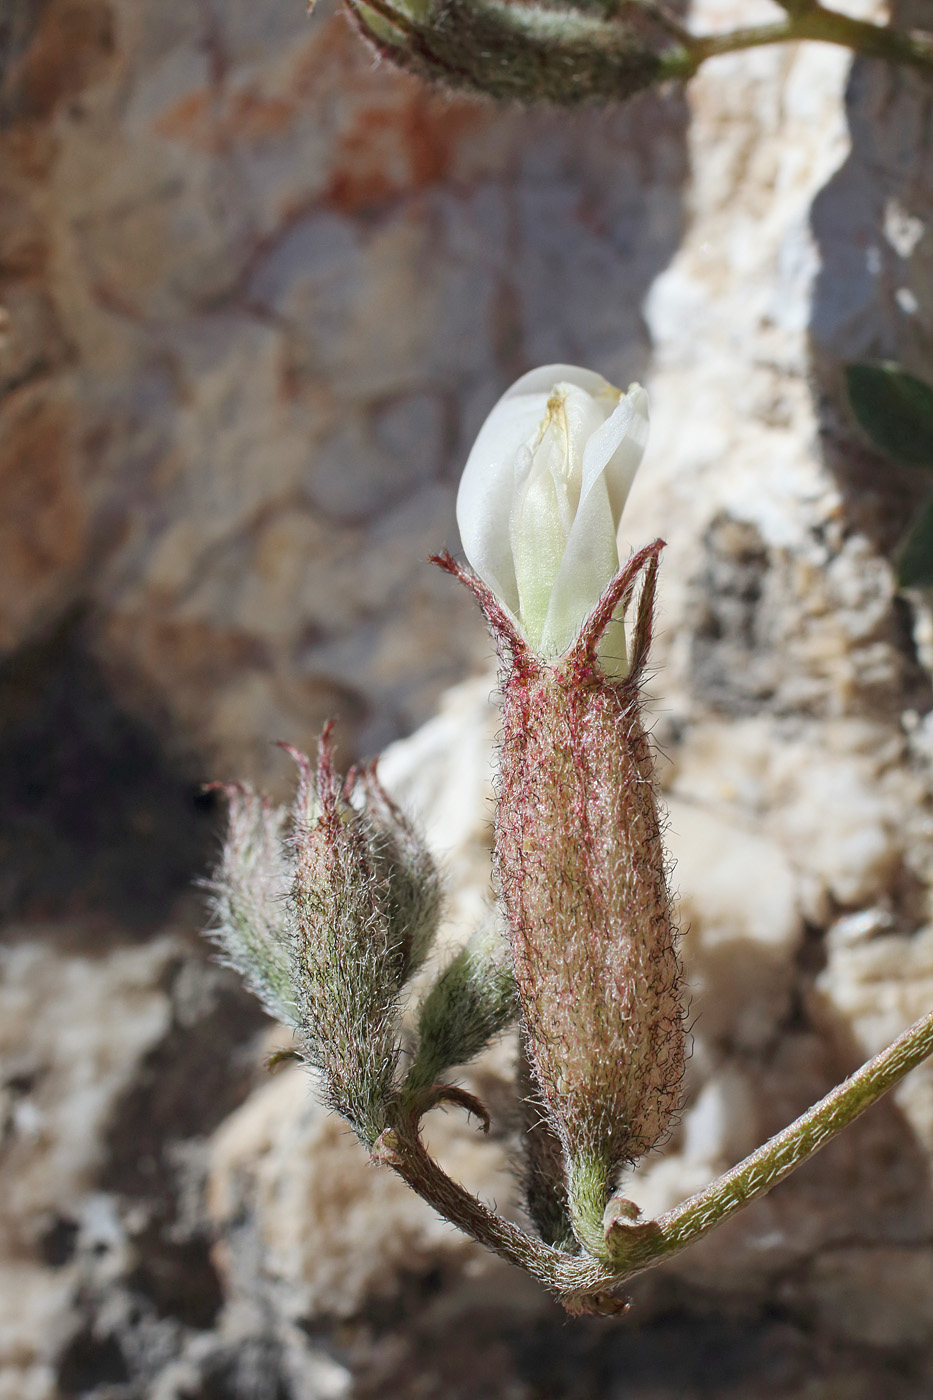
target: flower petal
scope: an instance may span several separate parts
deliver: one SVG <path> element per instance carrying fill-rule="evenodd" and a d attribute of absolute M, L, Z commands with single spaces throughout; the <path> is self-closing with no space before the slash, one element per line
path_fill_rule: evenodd
<path fill-rule="evenodd" d="M 649 422 L 647 393 L 635 383 L 621 399 L 617 407 L 602 426 L 590 437 L 584 453 L 581 498 L 586 496 L 597 479 L 604 475 L 616 529 L 647 442 Z"/>
<path fill-rule="evenodd" d="M 563 382 L 583 390 L 595 397 L 610 391 L 615 400 L 619 393 L 599 373 L 577 366 L 562 364 L 554 364 L 535 369 L 520 377 L 500 399 L 500 403 L 515 397 L 531 394 L 543 393 L 546 399 L 557 384 Z"/>
<path fill-rule="evenodd" d="M 583 493 L 583 473 L 588 444 L 604 427 L 607 417 L 614 409 L 617 396 L 613 390 L 611 401 L 604 395 L 597 397 L 565 381 L 560 381 L 555 387 L 550 404 L 560 403 L 559 413 L 550 414 L 556 431 L 548 433 L 559 450 L 559 471 L 567 486 L 568 501 L 572 512 L 576 511 Z"/>
<path fill-rule="evenodd" d="M 525 448 L 529 466 L 525 479 L 518 489 L 511 513 L 511 544 L 519 599 L 518 616 L 524 633 L 533 647 L 538 647 L 548 611 L 554 582 L 565 550 L 566 531 L 561 519 L 567 512 L 561 499 L 563 483 L 555 477 L 546 453 L 536 453 L 534 460 Z"/>
<path fill-rule="evenodd" d="M 635 384 L 625 396 L 594 371 L 560 363 L 531 370 L 508 389 L 485 420 L 465 466 L 457 499 L 457 516 L 463 548 L 472 567 L 515 618 L 532 647 L 554 660 L 570 646 L 583 622 L 618 569 L 617 529 L 624 504 L 645 447 L 648 425 L 647 395 Z M 612 624 L 599 651 L 612 675 L 626 673 L 624 633 L 621 620 Z"/>
<path fill-rule="evenodd" d="M 547 394 L 539 392 L 516 399 L 508 395 L 494 407 L 482 427 L 466 463 L 458 492 L 456 511 L 463 549 L 471 566 L 507 607 L 517 613 L 519 599 L 511 551 L 509 523 L 516 487 L 515 474 L 520 450 L 533 445 L 546 410 Z"/>
<path fill-rule="evenodd" d="M 553 660 L 567 650 L 577 636 L 584 621 L 618 570 L 619 561 L 615 524 L 604 477 L 598 477 L 579 507 L 553 585 L 541 639 L 541 653 Z"/>

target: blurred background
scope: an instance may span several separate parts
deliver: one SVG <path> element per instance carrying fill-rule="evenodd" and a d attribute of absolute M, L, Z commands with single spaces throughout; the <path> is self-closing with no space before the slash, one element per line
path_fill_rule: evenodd
<path fill-rule="evenodd" d="M 312 749 L 323 720 L 336 717 L 342 761 L 390 746 L 385 777 L 421 816 L 450 877 L 450 941 L 467 933 L 488 885 L 490 755 L 496 732 L 490 645 L 472 603 L 426 556 L 457 541 L 452 502 L 471 439 L 498 395 L 526 368 L 561 360 L 650 387 L 654 434 L 622 531 L 627 546 L 666 537 L 652 696 L 693 1003 L 695 1045 L 682 1124 L 630 1185 L 647 1210 L 664 1209 L 736 1161 L 933 1005 L 932 631 L 927 597 L 896 592 L 889 557 L 921 494 L 917 473 L 881 461 L 853 427 L 841 386 L 846 361 L 885 355 L 933 381 L 933 102 L 921 79 L 820 46 L 756 51 L 711 63 L 692 84 L 609 110 L 527 111 L 441 96 L 377 62 L 330 2 L 311 18 L 292 0 L 7 0 L 0 16 L 0 1142 L 0 1397 L 4 1400 L 326 1400 L 330 1397 L 918 1400 L 933 1389 L 933 1077 L 923 1069 L 813 1164 L 709 1243 L 631 1287 L 635 1306 L 623 1321 L 571 1322 L 526 1279 L 463 1242 L 364 1156 L 316 1106 L 301 1071 L 262 1068 L 277 1033 L 201 940 L 201 879 L 215 856 L 222 814 L 204 782 L 247 777 L 283 798 L 291 778 L 276 739 Z M 503 1044 L 472 1073 L 499 1124 L 488 1145 L 449 1115 L 433 1129 L 450 1168 L 507 1206 L 511 1049 Z M 695 19 L 709 28 L 775 17 L 768 0 L 701 0 Z"/>

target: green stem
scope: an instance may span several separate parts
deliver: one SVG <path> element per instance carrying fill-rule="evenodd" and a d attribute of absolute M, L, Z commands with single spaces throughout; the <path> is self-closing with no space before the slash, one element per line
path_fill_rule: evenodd
<path fill-rule="evenodd" d="M 567 1187 L 569 1211 L 575 1236 L 587 1252 L 596 1257 L 606 1257 L 606 1244 L 603 1220 L 605 1208 L 611 1193 L 611 1175 L 608 1163 L 594 1154 L 577 1153 L 569 1159 L 567 1170 Z"/>
<path fill-rule="evenodd" d="M 859 20 L 815 4 L 791 18 L 800 39 L 818 40 L 843 46 L 863 54 L 898 64 L 914 66 L 933 71 L 933 39 L 886 26 L 882 26 Z"/>
<path fill-rule="evenodd" d="M 596 1258 L 589 1252 L 573 1253 L 544 1244 L 496 1214 L 450 1178 L 423 1148 L 414 1112 L 398 1109 L 395 1123 L 376 1143 L 372 1157 L 393 1169 L 440 1214 L 482 1244 L 533 1275 L 559 1296 L 570 1311 L 612 1312 L 620 1309 L 611 1292 L 636 1274 L 678 1253 L 770 1190 L 829 1141 L 933 1052 L 933 1015 L 932 1011 L 757 1151 L 696 1195 L 654 1221 L 627 1226 L 618 1219 L 609 1242 L 613 1258 Z"/>
<path fill-rule="evenodd" d="M 787 19 L 767 25 L 739 29 L 722 34 L 694 36 L 686 52 L 678 51 L 664 56 L 665 76 L 689 78 L 706 58 L 777 43 L 805 40 L 828 42 L 868 56 L 933 73 L 933 38 L 859 20 L 826 8 L 813 0 L 778 0 L 789 14 Z"/>
<path fill-rule="evenodd" d="M 933 1052 L 933 1011 L 916 1022 L 894 1042 L 750 1156 L 699 1193 L 657 1219 L 659 1232 L 642 1246 L 651 1256 L 643 1261 L 637 1255 L 626 1258 L 626 1264 L 637 1269 L 656 1264 L 687 1247 L 753 1201 L 763 1196 L 865 1111 Z"/>

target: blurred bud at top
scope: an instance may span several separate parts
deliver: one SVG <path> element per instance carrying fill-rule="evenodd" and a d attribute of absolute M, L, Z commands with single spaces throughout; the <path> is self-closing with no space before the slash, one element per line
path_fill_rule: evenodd
<path fill-rule="evenodd" d="M 623 0 L 611 16 L 583 3 L 562 8 L 488 0 L 347 0 L 347 8 L 362 35 L 387 59 L 431 82 L 505 101 L 546 102 L 569 105 L 587 101 L 620 100 L 681 71 L 689 59 L 680 27 L 663 9 L 644 0 Z"/>

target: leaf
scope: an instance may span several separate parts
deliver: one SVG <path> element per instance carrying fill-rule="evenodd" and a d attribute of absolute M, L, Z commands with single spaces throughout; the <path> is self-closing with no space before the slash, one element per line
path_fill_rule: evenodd
<path fill-rule="evenodd" d="M 849 364 L 846 368 L 846 379 L 849 398 L 857 420 L 877 448 L 886 455 L 903 462 L 933 470 L 933 387 L 890 362 Z"/>
<path fill-rule="evenodd" d="M 518 1003 L 509 948 L 499 929 L 499 919 L 492 911 L 464 948 L 457 953 L 438 976 L 422 1002 L 418 1022 L 419 1048 L 404 1084 L 407 1090 L 418 1091 L 435 1084 L 452 1066 L 469 1063 L 498 1035 L 514 1021 L 518 1013 Z"/>
<path fill-rule="evenodd" d="M 930 497 L 913 521 L 896 554 L 896 563 L 898 584 L 902 587 L 933 587 L 933 497 Z"/>

